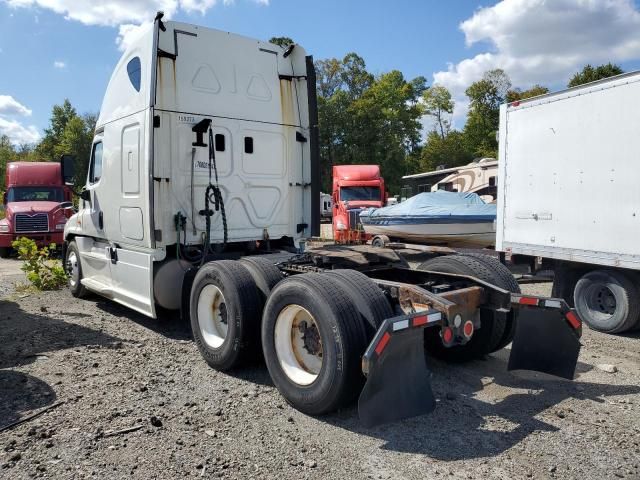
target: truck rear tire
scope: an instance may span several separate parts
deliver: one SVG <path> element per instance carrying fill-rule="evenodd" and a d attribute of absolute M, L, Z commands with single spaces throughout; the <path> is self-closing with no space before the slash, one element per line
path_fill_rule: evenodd
<path fill-rule="evenodd" d="M 509 269 L 496 258 L 489 255 L 476 253 L 466 253 L 463 255 L 477 259 L 491 269 L 497 280 L 490 283 L 514 293 L 521 293 L 520 286 Z M 514 315 L 513 312 L 506 313 L 496 312 L 496 315 L 501 315 L 505 316 L 505 330 L 500 341 L 493 351 L 497 351 L 508 345 L 513 339 L 515 329 L 515 325 L 513 319 Z"/>
<path fill-rule="evenodd" d="M 222 260 L 207 263 L 199 269 L 194 279 L 190 297 L 190 321 L 194 340 L 201 354 L 210 366 L 218 370 L 225 371 L 238 366 L 254 356 L 259 350 L 260 317 L 263 305 L 256 284 L 248 270 L 240 262 L 229 260 Z"/>
<path fill-rule="evenodd" d="M 82 272 L 81 259 L 77 245 L 75 241 L 71 241 L 68 246 L 66 253 L 66 256 L 64 264 L 68 279 L 68 285 L 72 295 L 77 298 L 83 298 L 87 296 L 88 290 L 82 285 L 81 281 L 83 277 Z"/>
<path fill-rule="evenodd" d="M 621 272 L 610 270 L 595 270 L 587 273 L 580 278 L 576 284 L 574 292 L 575 307 L 581 317 L 590 328 L 606 333 L 620 333 L 634 328 L 637 324 L 640 317 L 640 297 L 638 289 L 628 276 Z"/>
<path fill-rule="evenodd" d="M 0 258 L 8 258 L 10 253 L 10 248 L 8 247 L 0 247 Z"/>
<path fill-rule="evenodd" d="M 270 293 L 279 282 L 284 279 L 284 276 L 278 267 L 272 262 L 264 258 L 256 257 L 247 257 L 240 260 L 243 265 L 250 273 L 265 303 Z"/>
<path fill-rule="evenodd" d="M 452 347 L 445 347 L 440 337 L 440 332 L 436 329 L 425 329 L 425 347 L 428 353 L 437 358 L 450 362 L 463 362 L 482 357 L 497 350 L 500 346 L 506 331 L 506 317 L 490 310 L 480 309 L 481 326 L 466 344 Z M 427 270 L 472 276 L 489 283 L 499 286 L 500 279 L 493 269 L 477 259 L 462 255 L 452 255 L 439 257 L 429 260 L 418 266 L 418 270 Z"/>
<path fill-rule="evenodd" d="M 357 309 L 336 278 L 326 274 L 308 273 L 291 277 L 279 283 L 271 294 L 265 307 L 262 324 L 262 342 L 265 362 L 274 383 L 282 395 L 294 408 L 311 415 L 321 415 L 335 410 L 352 401 L 361 390 L 364 382 L 360 361 L 367 345 L 365 329 Z"/>
<path fill-rule="evenodd" d="M 367 340 L 372 339 L 375 333 L 384 320 L 393 316 L 393 310 L 389 302 L 383 293 L 372 280 L 362 273 L 354 270 L 346 269 L 342 270 L 336 270 L 326 273 L 342 286 L 359 312 L 363 323 L 367 332 Z"/>

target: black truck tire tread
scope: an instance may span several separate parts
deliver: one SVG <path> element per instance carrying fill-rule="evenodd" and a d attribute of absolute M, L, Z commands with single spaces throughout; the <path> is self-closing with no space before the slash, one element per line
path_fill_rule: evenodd
<path fill-rule="evenodd" d="M 253 278 L 263 298 L 264 303 L 273 289 L 284 278 L 284 276 L 278 267 L 273 263 L 265 258 L 255 257 L 247 257 L 240 260 L 240 261 L 249 272 Z"/>
<path fill-rule="evenodd" d="M 425 329 L 425 345 L 429 353 L 438 358 L 452 362 L 463 362 L 482 357 L 494 351 L 499 345 L 505 331 L 506 321 L 504 317 L 487 310 L 481 310 L 481 326 L 470 340 L 465 345 L 450 347 L 444 346 L 436 329 Z M 489 283 L 495 284 L 497 279 L 490 267 L 476 259 L 462 255 L 450 255 L 432 259 L 425 262 L 418 267 L 419 270 L 427 270 L 472 276 Z"/>
<path fill-rule="evenodd" d="M 271 294 L 265 307 L 262 325 L 262 340 L 265 362 L 274 383 L 287 402 L 300 411 L 312 415 L 321 415 L 335 410 L 351 402 L 361 390 L 364 383 L 360 359 L 367 345 L 366 334 L 359 313 L 351 299 L 334 277 L 318 273 L 307 273 L 287 278 L 278 284 Z M 274 330 L 279 313 L 288 305 L 293 304 L 301 306 L 310 312 L 318 324 L 323 346 L 323 361 L 328 363 L 321 368 L 318 378 L 309 385 L 299 385 L 290 380 L 281 367 L 275 348 L 274 339 Z"/>
<path fill-rule="evenodd" d="M 259 336 L 261 315 L 264 303 L 253 278 L 246 267 L 238 261 L 228 260 L 220 260 L 204 264 L 199 270 L 194 279 L 190 299 L 190 320 L 193 337 L 197 347 L 203 357 L 211 367 L 221 371 L 229 370 L 240 366 L 255 358 L 255 354 L 260 351 Z M 236 321 L 229 321 L 227 335 L 223 344 L 218 348 L 212 348 L 205 343 L 202 337 L 198 322 L 198 310 L 197 306 L 199 293 L 207 284 L 213 284 L 219 288 L 224 296 L 229 318 Z"/>
<path fill-rule="evenodd" d="M 496 279 L 500 279 L 492 284 L 514 293 L 521 293 L 520 286 L 513 275 L 506 266 L 501 263 L 498 259 L 489 255 L 477 253 L 464 253 L 464 255 L 474 258 L 484 263 L 496 274 Z M 495 314 L 505 316 L 505 330 L 500 341 L 493 351 L 497 351 L 508 345 L 513 339 L 515 328 L 514 315 L 512 311 L 508 313 L 497 313 Z"/>
<path fill-rule="evenodd" d="M 372 339 L 375 333 L 385 319 L 393 317 L 393 311 L 389 302 L 384 294 L 372 280 L 362 273 L 354 270 L 345 269 L 343 270 L 334 270 L 326 274 L 333 278 L 344 287 L 360 314 L 366 331 L 368 340 Z"/>

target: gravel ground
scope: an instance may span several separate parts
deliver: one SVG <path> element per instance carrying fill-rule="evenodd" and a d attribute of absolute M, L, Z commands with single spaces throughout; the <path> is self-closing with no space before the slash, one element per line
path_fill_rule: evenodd
<path fill-rule="evenodd" d="M 359 424 L 355 407 L 321 418 L 307 417 L 288 406 L 272 385 L 265 367 L 261 364 L 230 375 L 213 371 L 203 362 L 191 340 L 188 325 L 169 317 L 154 321 L 98 297 L 77 301 L 66 291 L 24 294 L 12 291 L 12 285 L 22 278 L 15 260 L 0 260 L 2 283 L 0 313 L 0 427 L 62 402 L 38 417 L 0 433 L 0 478 L 179 478 L 321 478 L 325 479 L 458 478 L 573 478 L 640 478 L 640 342 L 638 335 L 610 336 L 586 330 L 576 380 L 571 382 L 531 373 L 505 371 L 508 349 L 467 365 L 447 365 L 431 360 L 437 407 L 433 414 L 367 430 Z M 549 284 L 524 287 L 532 293 L 549 294 Z M 616 366 L 616 373 L 603 372 L 602 364 Z M 136 431 L 117 433 L 135 427 Z"/>

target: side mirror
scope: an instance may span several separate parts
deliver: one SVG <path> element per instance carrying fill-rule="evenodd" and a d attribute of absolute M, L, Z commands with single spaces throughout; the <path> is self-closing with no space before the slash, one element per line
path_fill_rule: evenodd
<path fill-rule="evenodd" d="M 80 197 L 81 199 L 86 201 L 90 201 L 90 191 L 88 190 L 82 190 L 80 193 Z"/>
<path fill-rule="evenodd" d="M 62 155 L 60 159 L 61 167 L 61 172 L 62 180 L 65 185 L 72 186 L 75 175 L 75 158 L 71 155 Z"/>

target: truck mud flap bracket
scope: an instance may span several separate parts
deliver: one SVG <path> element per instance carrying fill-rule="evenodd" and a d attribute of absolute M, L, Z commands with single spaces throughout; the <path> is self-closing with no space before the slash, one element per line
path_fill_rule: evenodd
<path fill-rule="evenodd" d="M 508 370 L 532 370 L 568 379 L 573 379 L 581 346 L 580 340 L 582 323 L 575 311 L 569 308 L 565 301 L 560 299 L 551 299 L 528 296 L 512 295 L 512 304 L 514 308 L 515 332 L 508 364 Z"/>
<path fill-rule="evenodd" d="M 366 427 L 370 427 L 428 413 L 434 409 L 436 402 L 431 388 L 430 373 L 427 366 L 424 348 L 424 327 L 441 326 L 442 314 L 435 310 L 384 320 L 362 358 L 363 373 L 368 377 L 358 402 L 359 418 Z"/>

